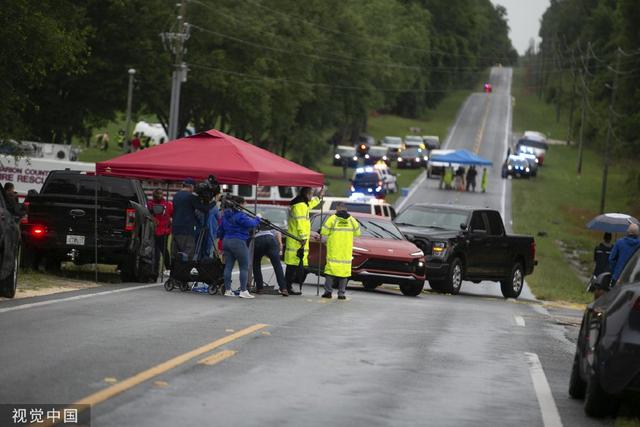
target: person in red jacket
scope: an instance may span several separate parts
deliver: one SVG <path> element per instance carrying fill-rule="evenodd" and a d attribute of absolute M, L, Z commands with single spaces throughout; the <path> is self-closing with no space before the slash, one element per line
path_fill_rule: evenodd
<path fill-rule="evenodd" d="M 153 216 L 156 224 L 155 233 L 154 271 L 158 273 L 160 265 L 160 256 L 162 256 L 164 261 L 165 270 L 170 269 L 171 262 L 168 247 L 168 238 L 171 233 L 171 220 L 173 212 L 173 204 L 164 198 L 162 189 L 159 188 L 154 190 L 152 199 L 148 201 L 148 208 Z"/>

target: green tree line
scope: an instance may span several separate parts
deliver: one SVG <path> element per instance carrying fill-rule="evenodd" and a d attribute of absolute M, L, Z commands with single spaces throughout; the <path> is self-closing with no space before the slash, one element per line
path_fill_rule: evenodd
<path fill-rule="evenodd" d="M 309 165 L 326 147 L 322 140 L 335 131 L 334 137 L 344 141 L 366 129 L 368 116 L 373 110 L 414 117 L 437 104 L 450 89 L 471 86 L 486 67 L 496 63 L 511 64 L 518 59 L 509 39 L 505 9 L 485 0 L 188 0 L 185 18 L 190 32 L 185 58 L 189 75 L 182 87 L 180 129 L 192 124 L 199 130 L 215 127 Z M 167 126 L 173 56 L 159 34 L 176 30 L 177 3 L 167 0 L 15 0 L 0 9 L 0 77 L 5 101 L 0 104 L 0 137 L 69 143 L 75 138 L 88 139 L 93 130 L 114 119 L 125 108 L 129 67 L 137 69 L 134 96 L 134 111 L 154 114 Z"/>
<path fill-rule="evenodd" d="M 607 145 L 613 155 L 637 158 L 640 154 L 640 25 L 640 3 L 636 0 L 552 0 L 542 19 L 540 34 L 542 41 L 536 53 L 532 47 L 524 59 L 531 88 L 537 90 L 539 96 L 556 105 L 557 119 L 562 114 L 570 114 L 570 139 L 579 141 L 581 128 L 584 143 L 601 149 Z M 585 119 L 582 124 L 583 110 Z"/>

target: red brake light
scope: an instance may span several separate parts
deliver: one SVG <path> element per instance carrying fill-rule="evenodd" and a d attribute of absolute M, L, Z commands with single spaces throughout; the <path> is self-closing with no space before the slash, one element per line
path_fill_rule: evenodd
<path fill-rule="evenodd" d="M 32 236 L 37 238 L 39 237 L 43 237 L 46 233 L 46 229 L 44 226 L 38 225 L 34 225 L 31 229 L 31 234 Z"/>
<path fill-rule="evenodd" d="M 133 231 L 135 226 L 135 221 L 136 213 L 135 209 L 130 208 L 126 209 L 125 227 L 125 231 Z"/>
<path fill-rule="evenodd" d="M 536 245 L 535 241 L 532 241 L 530 247 L 530 251 L 532 260 L 535 260 L 536 252 Z"/>

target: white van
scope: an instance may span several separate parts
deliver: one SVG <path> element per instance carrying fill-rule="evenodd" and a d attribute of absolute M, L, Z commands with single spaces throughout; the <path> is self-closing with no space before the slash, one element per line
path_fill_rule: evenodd
<path fill-rule="evenodd" d="M 449 166 L 449 163 L 441 162 L 435 162 L 430 159 L 436 156 L 443 156 L 451 153 L 457 150 L 449 149 L 444 149 L 442 150 L 432 150 L 430 154 L 429 159 L 427 163 L 427 177 L 429 178 L 442 175 L 445 167 Z M 451 164 L 455 168 L 457 165 Z"/>
<path fill-rule="evenodd" d="M 324 197 L 322 206 L 318 205 L 312 212 L 319 212 L 321 209 L 325 212 L 335 211 L 337 203 L 341 202 L 345 203 L 348 211 L 351 212 L 364 213 L 394 219 L 396 215 L 395 209 L 389 204 L 379 199 L 373 197 L 362 195 L 354 195 L 350 197 Z"/>

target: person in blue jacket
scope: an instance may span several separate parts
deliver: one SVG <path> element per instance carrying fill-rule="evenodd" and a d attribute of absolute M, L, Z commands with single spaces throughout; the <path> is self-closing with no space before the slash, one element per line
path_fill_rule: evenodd
<path fill-rule="evenodd" d="M 616 242 L 609 257 L 609 266 L 612 273 L 611 280 L 611 288 L 615 285 L 621 274 L 626 264 L 631 257 L 640 247 L 640 229 L 637 224 L 633 223 L 628 226 L 628 227 L 626 236 Z"/>
<path fill-rule="evenodd" d="M 231 279 L 233 267 L 237 259 L 240 272 L 240 292 L 239 296 L 242 298 L 254 298 L 247 289 L 249 258 L 249 251 L 247 244 L 251 232 L 260 222 L 259 218 L 252 218 L 243 212 L 234 208 L 233 206 L 226 206 L 223 214 L 222 221 L 218 229 L 218 237 L 222 239 L 223 250 L 225 259 L 224 282 L 225 286 L 225 296 L 236 296 L 231 290 Z M 244 197 L 234 197 L 234 202 L 243 207 L 245 203 Z"/>

